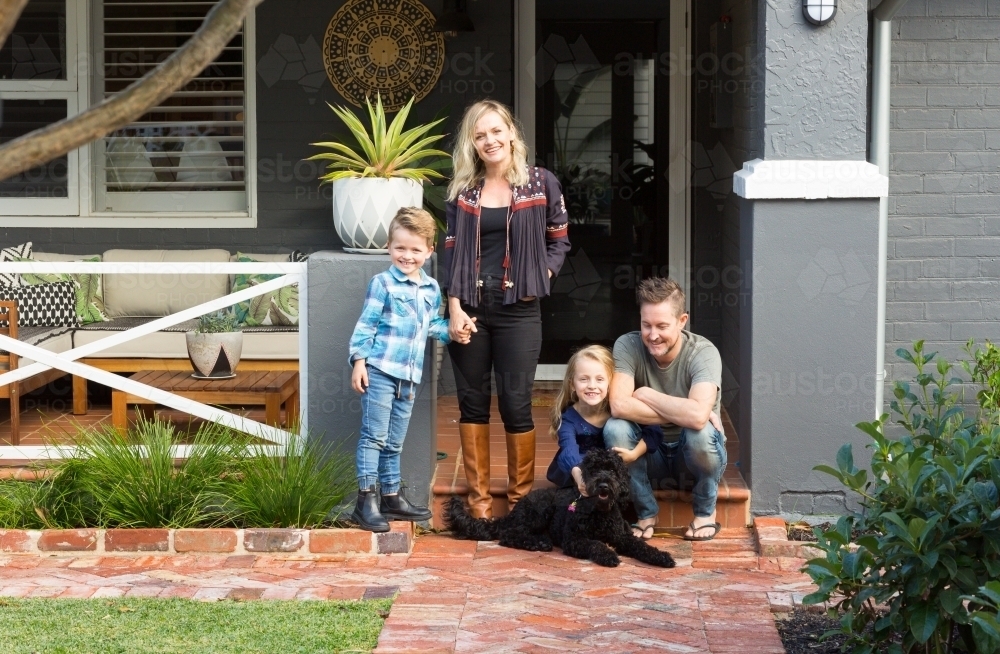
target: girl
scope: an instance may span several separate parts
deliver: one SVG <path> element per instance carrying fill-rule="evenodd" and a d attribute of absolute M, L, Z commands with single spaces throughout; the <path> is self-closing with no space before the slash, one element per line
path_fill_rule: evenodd
<path fill-rule="evenodd" d="M 559 487 L 576 486 L 581 495 L 587 495 L 580 465 L 587 450 L 594 448 L 604 448 L 603 428 L 610 416 L 608 390 L 614 370 L 614 363 L 611 352 L 604 346 L 592 345 L 575 352 L 569 360 L 566 374 L 552 411 L 551 436 L 558 440 L 559 449 L 547 472 L 547 479 Z M 662 430 L 657 426 L 643 428 L 642 440 L 631 450 L 614 448 L 627 463 L 635 460 L 647 451 L 659 447 L 663 437 Z M 652 537 L 653 526 L 643 529 L 636 528 L 636 536 L 646 539 Z"/>

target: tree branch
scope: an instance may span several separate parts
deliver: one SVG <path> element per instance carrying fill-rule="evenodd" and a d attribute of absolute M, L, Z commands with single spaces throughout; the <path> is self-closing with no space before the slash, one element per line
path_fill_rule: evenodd
<path fill-rule="evenodd" d="M 8 37 L 13 30 L 19 17 L 29 0 L 0 0 L 0 47 L 2 47 Z"/>
<path fill-rule="evenodd" d="M 27 134 L 0 147 L 0 181 L 56 158 L 102 137 L 136 120 L 150 108 L 159 104 L 180 87 L 196 76 L 215 59 L 225 46 L 239 30 L 245 15 L 263 0 L 220 0 L 207 15 L 203 24 L 191 38 L 160 65 L 122 91 L 86 111 Z M 22 0 L 0 0 L 3 4 Z"/>

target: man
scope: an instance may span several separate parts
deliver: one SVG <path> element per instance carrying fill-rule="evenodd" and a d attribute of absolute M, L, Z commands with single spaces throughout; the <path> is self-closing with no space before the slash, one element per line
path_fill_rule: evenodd
<path fill-rule="evenodd" d="M 718 485 L 727 462 L 725 439 L 718 417 L 720 409 L 721 359 L 717 349 L 709 340 L 685 330 L 690 316 L 685 312 L 685 293 L 673 279 L 651 278 L 640 281 L 637 291 L 642 330 L 622 335 L 614 345 L 615 372 L 609 392 L 612 417 L 603 428 L 606 446 L 618 452 L 629 465 L 633 499 L 639 520 L 635 527 L 637 536 L 648 539 L 652 536 L 658 512 L 652 488 L 691 488 L 694 518 L 684 537 L 688 540 L 712 540 L 722 526 L 715 520 Z M 662 424 L 665 436 L 662 447 L 647 453 L 640 437 L 641 425 Z"/>

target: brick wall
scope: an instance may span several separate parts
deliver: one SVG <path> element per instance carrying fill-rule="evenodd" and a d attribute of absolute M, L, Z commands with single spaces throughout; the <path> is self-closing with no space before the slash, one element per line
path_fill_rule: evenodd
<path fill-rule="evenodd" d="M 951 361 L 962 355 L 962 347 L 968 339 L 1000 341 L 1000 83 L 1000 0 L 909 0 L 894 23 L 891 152 L 887 301 L 886 358 L 889 380 L 910 379 L 913 368 L 896 357 L 895 350 L 921 338 Z"/>

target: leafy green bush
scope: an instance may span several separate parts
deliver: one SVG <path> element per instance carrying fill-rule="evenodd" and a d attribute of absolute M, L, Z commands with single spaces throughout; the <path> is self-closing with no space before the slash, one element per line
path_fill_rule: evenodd
<path fill-rule="evenodd" d="M 305 439 L 295 435 L 287 445 L 285 457 L 274 457 L 270 446 L 250 446 L 251 454 L 239 463 L 239 472 L 228 480 L 226 492 L 231 520 L 244 526 L 312 528 L 322 525 L 356 485 L 353 459 L 323 445 L 318 438 Z"/>
<path fill-rule="evenodd" d="M 983 348 L 974 348 L 974 342 L 970 339 L 965 348 L 973 361 L 962 361 L 962 366 L 971 377 L 972 382 L 982 387 L 977 393 L 976 397 L 980 408 L 980 417 L 984 427 L 997 425 L 1000 420 L 1000 349 L 987 340 Z"/>
<path fill-rule="evenodd" d="M 246 439 L 213 423 L 204 423 L 195 434 L 187 457 L 175 464 L 173 446 L 178 439 L 174 425 L 160 420 L 140 420 L 127 436 L 110 427 L 89 433 L 78 442 L 80 458 L 85 462 L 79 473 L 79 482 L 94 499 L 98 508 L 97 525 L 111 527 L 166 527 L 179 528 L 218 524 L 223 518 L 221 507 L 224 502 L 225 478 L 235 467 L 240 447 Z"/>
<path fill-rule="evenodd" d="M 842 612 L 841 625 L 854 652 L 995 652 L 1000 650 L 1000 638 L 972 617 L 986 606 L 982 598 L 969 600 L 1000 574 L 1000 511 L 997 507 L 1000 482 L 1000 427 L 984 428 L 984 422 L 967 418 L 950 386 L 961 381 L 951 376 L 954 366 L 939 358 L 934 366 L 929 365 L 937 353 L 923 353 L 923 341 L 917 341 L 912 353 L 902 348 L 896 354 L 916 367 L 915 383 L 896 382 L 891 409 L 905 433 L 898 441 L 886 437 L 884 429 L 890 416 L 856 426 L 872 438 L 871 474 L 855 467 L 851 445 L 846 443 L 837 454 L 837 468 L 821 465 L 814 469 L 830 474 L 861 496 L 863 510 L 840 518 L 835 528 L 817 534 L 824 556 L 809 560 L 805 569 L 820 589 L 803 599 L 808 605 L 828 601 L 836 594 L 835 609 Z M 858 537 L 856 550 L 848 546 L 852 528 L 877 534 Z"/>
<path fill-rule="evenodd" d="M 292 436 L 284 455 L 276 456 L 274 445 L 251 444 L 250 437 L 214 423 L 204 423 L 194 435 L 185 459 L 175 460 L 172 447 L 180 440 L 173 425 L 160 420 L 140 420 L 126 436 L 111 428 L 82 432 L 77 440 L 78 456 L 52 464 L 40 481 L 0 481 L 0 529 L 27 529 L 97 527 L 175 528 L 232 525 L 248 527 L 317 527 L 334 518 L 333 512 L 355 488 L 353 458 L 330 450 L 318 440 Z"/>
<path fill-rule="evenodd" d="M 78 459 L 69 459 L 54 466 L 36 467 L 39 481 L 6 480 L 0 483 L 0 528 L 17 529 L 66 529 L 83 527 L 96 521 L 96 510 L 93 498 L 79 484 L 79 475 L 82 465 Z"/>

